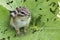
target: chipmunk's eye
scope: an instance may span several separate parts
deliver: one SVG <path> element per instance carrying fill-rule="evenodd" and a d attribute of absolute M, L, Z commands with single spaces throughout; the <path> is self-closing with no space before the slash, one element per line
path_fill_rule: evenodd
<path fill-rule="evenodd" d="M 20 13 L 24 14 L 26 13 L 22 12 Z"/>

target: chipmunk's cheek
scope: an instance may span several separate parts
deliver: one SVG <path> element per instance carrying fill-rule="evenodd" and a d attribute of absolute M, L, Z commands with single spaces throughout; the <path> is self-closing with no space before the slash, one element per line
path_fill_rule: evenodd
<path fill-rule="evenodd" d="M 13 13 L 11 13 L 11 16 L 13 17 L 17 16 Z"/>

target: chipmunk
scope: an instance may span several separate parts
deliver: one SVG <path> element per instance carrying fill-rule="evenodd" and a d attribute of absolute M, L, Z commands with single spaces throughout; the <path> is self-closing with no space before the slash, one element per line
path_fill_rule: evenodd
<path fill-rule="evenodd" d="M 29 10 L 25 7 L 18 7 L 14 10 L 9 12 L 11 13 L 11 16 L 10 25 L 15 28 L 16 31 L 19 36 L 20 32 L 20 28 L 23 27 L 24 27 L 24 31 L 26 34 L 27 30 L 27 29 L 31 20 L 31 14 Z"/>

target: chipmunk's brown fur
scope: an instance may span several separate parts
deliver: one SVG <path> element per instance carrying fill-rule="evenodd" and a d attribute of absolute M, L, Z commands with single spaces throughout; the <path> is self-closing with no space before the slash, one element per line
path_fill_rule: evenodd
<path fill-rule="evenodd" d="M 26 32 L 26 30 L 29 25 L 31 19 L 31 15 L 30 11 L 26 8 L 24 7 L 20 7 L 22 8 L 16 8 L 15 11 L 11 11 L 11 15 L 13 15 L 11 17 L 10 24 L 13 28 L 14 27 L 17 32 L 17 34 L 20 34 L 20 32 L 19 28 L 24 27 L 24 32 Z"/>

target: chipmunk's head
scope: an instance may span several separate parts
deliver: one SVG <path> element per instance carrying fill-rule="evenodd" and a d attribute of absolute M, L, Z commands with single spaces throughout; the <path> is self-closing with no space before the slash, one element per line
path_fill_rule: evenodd
<path fill-rule="evenodd" d="M 30 16 L 30 11 L 25 7 L 18 7 L 20 8 L 17 7 L 16 9 L 18 13 L 18 16 Z"/>
<path fill-rule="evenodd" d="M 26 17 L 26 16 L 29 17 L 30 15 L 30 11 L 25 7 L 18 7 L 14 10 L 9 12 L 12 14 L 11 15 L 11 17 L 17 17 L 15 16 Z"/>

